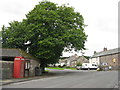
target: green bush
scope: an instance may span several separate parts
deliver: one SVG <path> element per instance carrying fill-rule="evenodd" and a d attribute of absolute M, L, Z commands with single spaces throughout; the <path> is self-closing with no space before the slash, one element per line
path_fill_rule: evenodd
<path fill-rule="evenodd" d="M 77 62 L 76 66 L 81 66 L 83 65 L 79 62 Z"/>
<path fill-rule="evenodd" d="M 70 68 L 70 66 L 66 66 L 65 68 Z"/>

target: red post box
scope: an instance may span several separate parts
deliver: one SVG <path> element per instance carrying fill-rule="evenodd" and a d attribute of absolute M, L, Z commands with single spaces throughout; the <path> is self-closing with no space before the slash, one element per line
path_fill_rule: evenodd
<path fill-rule="evenodd" d="M 14 68 L 13 77 L 16 78 L 23 78 L 24 76 L 24 65 L 25 59 L 22 57 L 15 57 L 14 60 Z"/>

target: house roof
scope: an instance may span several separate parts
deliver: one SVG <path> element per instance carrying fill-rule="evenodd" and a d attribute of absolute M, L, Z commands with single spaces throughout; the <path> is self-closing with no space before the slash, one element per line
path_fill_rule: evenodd
<path fill-rule="evenodd" d="M 74 55 L 70 57 L 66 60 L 70 61 L 74 61 L 78 59 L 80 57 L 78 56 Z"/>
<path fill-rule="evenodd" d="M 86 63 L 87 61 L 88 63 L 88 60 L 83 56 L 78 56 L 74 55 L 70 57 L 66 60 L 73 62 L 76 61 L 80 60 L 79 59 L 83 60 L 81 59 L 84 58 L 86 59 L 84 59 Z"/>
<path fill-rule="evenodd" d="M 97 52 L 92 56 L 93 58 L 103 56 L 109 55 L 113 54 L 120 53 L 120 48 L 114 48 L 116 49 L 112 49 L 105 51 Z"/>
<path fill-rule="evenodd" d="M 79 56 L 78 61 L 81 61 L 85 63 L 88 63 L 90 61 L 86 58 L 84 57 L 86 56 Z"/>
<path fill-rule="evenodd" d="M 35 59 L 35 58 L 31 56 L 31 55 L 20 49 L 16 49 L 4 48 L 0 48 L 0 51 L 2 51 L 2 53 L 0 53 L 0 57 L 15 57 L 20 56 L 30 59 Z"/>

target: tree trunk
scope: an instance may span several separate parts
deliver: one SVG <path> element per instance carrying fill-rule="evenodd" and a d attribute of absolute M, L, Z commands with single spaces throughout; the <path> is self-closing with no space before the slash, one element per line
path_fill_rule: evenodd
<path fill-rule="evenodd" d="M 41 63 L 40 67 L 42 71 L 42 73 L 45 73 L 45 70 L 46 64 L 44 60 L 42 60 Z"/>

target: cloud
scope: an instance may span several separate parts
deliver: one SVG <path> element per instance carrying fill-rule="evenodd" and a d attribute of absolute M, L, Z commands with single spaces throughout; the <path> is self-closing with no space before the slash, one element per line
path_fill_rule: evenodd
<path fill-rule="evenodd" d="M 4 25 L 8 26 L 8 23 L 15 20 L 18 21 L 20 21 L 25 18 L 25 14 L 26 14 L 31 10 L 33 9 L 36 4 L 39 4 L 37 3 L 41 0 L 33 0 L 35 1 L 31 0 L 0 0 L 0 14 L 1 12 L 0 17 L 0 21 L 1 19 L 0 26 L 1 29 L 2 25 Z"/>

